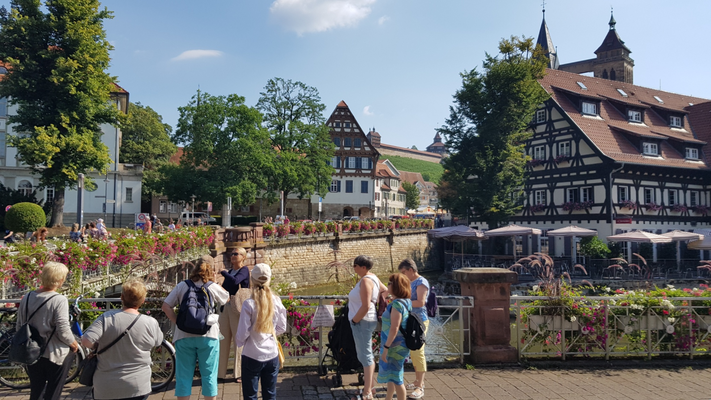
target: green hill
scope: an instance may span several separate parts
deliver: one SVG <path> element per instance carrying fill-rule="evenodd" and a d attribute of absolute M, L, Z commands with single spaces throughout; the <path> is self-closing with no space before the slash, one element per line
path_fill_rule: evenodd
<path fill-rule="evenodd" d="M 426 180 L 439 184 L 439 181 L 444 171 L 444 170 L 441 164 L 426 161 L 390 155 L 381 155 L 380 159 L 382 160 L 389 159 L 397 169 L 410 172 L 420 172 Z"/>

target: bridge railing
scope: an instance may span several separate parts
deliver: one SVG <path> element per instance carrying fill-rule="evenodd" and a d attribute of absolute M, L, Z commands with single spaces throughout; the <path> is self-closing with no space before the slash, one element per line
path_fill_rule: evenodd
<path fill-rule="evenodd" d="M 279 337 L 285 353 L 287 366 L 318 366 L 328 351 L 328 335 L 330 327 L 311 328 L 310 324 L 315 310 L 320 306 L 333 306 L 334 312 L 337 316 L 348 296 L 281 296 L 288 312 L 287 323 L 287 332 Z M 425 350 L 428 361 L 436 363 L 453 362 L 463 363 L 465 356 L 470 354 L 471 333 L 469 319 L 469 310 L 473 305 L 473 298 L 460 296 L 438 296 L 438 317 L 431 319 L 427 334 L 427 344 Z M 79 319 L 84 330 L 103 312 L 121 307 L 120 299 L 112 298 L 89 298 L 80 300 L 80 306 L 83 311 Z M 157 319 L 167 339 L 171 339 L 175 326 L 167 318 L 161 309 L 163 298 L 149 298 L 140 311 Z M 377 332 L 374 336 L 374 349 L 377 355 L 379 351 L 379 336 Z M 8 304 L 19 303 L 19 299 L 2 300 Z M 331 358 L 327 357 L 324 365 L 331 366 Z"/>

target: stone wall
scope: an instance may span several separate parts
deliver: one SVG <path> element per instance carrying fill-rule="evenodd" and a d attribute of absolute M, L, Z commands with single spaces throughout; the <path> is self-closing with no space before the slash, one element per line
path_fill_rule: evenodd
<path fill-rule="evenodd" d="M 285 239 L 266 242 L 256 242 L 250 237 L 251 244 L 233 240 L 220 229 L 217 233 L 218 243 L 213 249 L 212 254 L 217 263 L 229 269 L 229 254 L 238 243 L 242 243 L 248 251 L 248 260 L 246 264 L 250 266 L 262 262 L 272 265 L 274 282 L 296 282 L 299 288 L 334 282 L 338 279 L 343 280 L 351 270 L 341 270 L 337 278 L 336 269 L 328 265 L 334 261 L 348 262 L 352 266 L 352 259 L 360 255 L 368 255 L 374 258 L 374 272 L 381 276 L 396 270 L 399 262 L 405 258 L 413 258 L 421 268 L 439 268 L 438 252 L 433 252 L 431 248 L 434 244 L 429 241 L 425 230 L 402 230 L 380 233 L 346 234 L 322 237 L 312 237 L 297 239 Z"/>

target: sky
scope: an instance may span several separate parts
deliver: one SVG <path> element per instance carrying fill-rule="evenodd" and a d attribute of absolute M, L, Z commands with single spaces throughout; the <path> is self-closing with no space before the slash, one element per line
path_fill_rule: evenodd
<path fill-rule="evenodd" d="M 347 103 L 364 131 L 374 126 L 387 144 L 424 149 L 447 118 L 453 95 L 461 86 L 460 72 L 480 68 L 486 53 L 496 54 L 498 41 L 513 35 L 537 38 L 542 16 L 542 0 L 509 0 L 489 1 L 463 0 L 245 0 L 241 1 L 127 0 L 106 0 L 101 4 L 113 12 L 115 18 L 105 21 L 107 37 L 114 47 L 109 72 L 130 95 L 130 100 L 150 106 L 163 116 L 164 121 L 175 128 L 179 117 L 178 107 L 186 105 L 199 89 L 212 95 L 238 94 L 245 97 L 247 105 L 255 105 L 268 79 L 276 77 L 300 81 L 319 90 L 327 118 L 341 100 Z M 614 8 L 618 34 L 630 49 L 635 63 L 634 84 L 711 99 L 711 81 L 708 77 L 709 53 L 704 46 L 711 33 L 711 1 L 616 0 L 609 3 L 562 0 L 547 0 L 545 6 L 548 25 L 562 64 L 591 58 L 609 30 L 610 7 Z"/>

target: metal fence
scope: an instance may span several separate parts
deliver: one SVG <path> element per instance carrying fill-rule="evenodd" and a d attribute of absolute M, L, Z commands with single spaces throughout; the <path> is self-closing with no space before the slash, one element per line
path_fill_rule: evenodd
<path fill-rule="evenodd" d="M 696 356 L 711 355 L 711 297 L 682 297 L 659 299 L 660 304 L 645 306 L 622 300 L 618 297 L 552 297 L 516 296 L 511 298 L 511 310 L 516 317 L 511 326 L 514 345 L 518 351 L 519 359 L 556 358 L 564 360 L 574 357 L 598 358 L 602 359 L 639 357 L 647 359 L 662 356 L 680 356 L 692 359 Z"/>
<path fill-rule="evenodd" d="M 279 337 L 283 347 L 287 366 L 318 366 L 327 351 L 329 327 L 311 328 L 310 322 L 318 306 L 332 305 L 336 316 L 348 296 L 282 296 L 282 300 L 287 308 L 287 332 Z M 438 316 L 430 321 L 427 336 L 426 356 L 429 362 L 464 362 L 464 357 L 470 354 L 471 333 L 469 319 L 470 314 L 469 309 L 473 307 L 473 298 L 460 296 L 438 296 Z M 89 298 L 80 300 L 82 314 L 79 319 L 83 328 L 87 328 L 100 314 L 108 310 L 121 308 L 120 299 L 112 298 Z M 157 319 L 167 339 L 171 339 L 174 326 L 160 309 L 163 298 L 149 298 L 141 309 L 142 312 Z M 19 303 L 19 299 L 1 300 L 8 304 Z M 380 339 L 374 337 L 378 344 Z"/>

